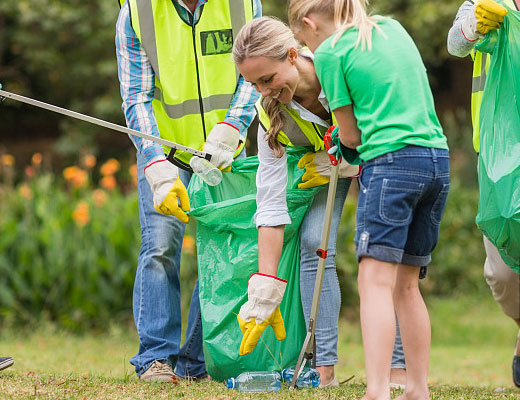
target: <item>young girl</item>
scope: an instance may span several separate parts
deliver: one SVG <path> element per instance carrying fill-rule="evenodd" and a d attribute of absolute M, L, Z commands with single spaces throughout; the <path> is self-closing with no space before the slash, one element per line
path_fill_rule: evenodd
<path fill-rule="evenodd" d="M 365 399 L 390 399 L 389 382 L 390 365 L 395 331 L 394 306 L 400 323 L 407 368 L 406 390 L 400 399 L 429 399 L 427 383 L 430 343 L 430 324 L 427 310 L 418 287 L 419 269 L 431 261 L 430 255 L 438 240 L 439 226 L 449 190 L 449 156 L 447 142 L 437 117 L 424 66 L 414 42 L 398 22 L 390 18 L 368 17 L 363 0 L 291 0 L 289 4 L 289 22 L 297 37 L 314 52 L 316 72 L 339 126 L 339 138 L 344 148 L 356 149 L 363 164 L 357 213 L 356 242 L 359 265 L 358 279 L 367 383 Z"/>
<path fill-rule="evenodd" d="M 241 309 L 238 319 L 244 334 L 240 353 L 245 354 L 251 352 L 266 326 L 272 325 L 279 339 L 283 338 L 281 315 L 276 310 L 282 299 L 285 283 L 276 277 L 283 242 L 284 228 L 290 221 L 286 204 L 287 166 L 286 146 L 308 146 L 311 151 L 300 160 L 299 167 L 307 169 L 300 188 L 308 188 L 329 183 L 331 166 L 328 156 L 324 150 L 323 135 L 333 122 L 329 106 L 323 94 L 314 69 L 312 53 L 302 50 L 288 26 L 276 19 L 263 17 L 246 24 L 235 39 L 233 54 L 234 60 L 243 77 L 254 85 L 263 96 L 262 106 L 258 108 L 261 125 L 258 137 L 258 155 L 260 164 L 257 174 L 257 211 L 255 217 L 259 232 L 259 274 L 254 274 L 249 281 L 248 300 Z M 351 179 L 340 179 L 338 183 L 322 292 L 316 330 L 317 353 L 316 358 L 323 386 L 338 386 L 333 367 L 337 362 L 338 319 L 340 306 L 340 290 L 334 262 L 337 232 L 345 199 Z M 316 195 L 301 227 L 301 259 L 300 282 L 302 303 L 306 320 L 308 324 L 318 260 L 316 250 L 320 244 L 327 193 L 326 188 Z M 342 162 L 339 177 L 357 176 L 360 168 Z M 401 351 L 400 346 L 396 352 L 397 363 L 402 363 Z"/>

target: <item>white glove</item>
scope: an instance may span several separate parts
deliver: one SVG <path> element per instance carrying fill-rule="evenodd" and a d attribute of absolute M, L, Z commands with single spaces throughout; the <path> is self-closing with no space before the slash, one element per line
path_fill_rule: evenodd
<path fill-rule="evenodd" d="M 255 318 L 256 322 L 261 323 L 270 317 L 282 301 L 287 283 L 287 281 L 281 279 L 273 276 L 256 273 L 250 276 L 248 284 L 248 301 L 240 308 L 239 316 L 246 322 L 251 320 L 251 318 Z"/>
<path fill-rule="evenodd" d="M 298 188 L 305 189 L 314 187 L 324 185 L 330 182 L 331 171 L 332 165 L 328 154 L 326 150 L 322 150 L 316 153 L 310 152 L 306 153 L 298 162 L 298 167 L 301 169 L 305 168 L 305 172 L 302 178 L 302 183 L 298 184 Z M 346 178 L 359 176 L 361 168 L 359 165 L 351 165 L 343 159 L 340 164 L 339 175 L 340 178 Z"/>
<path fill-rule="evenodd" d="M 178 175 L 178 168 L 168 161 L 164 159 L 150 164 L 145 167 L 144 172 L 153 194 L 154 207 L 161 214 L 174 216 L 184 223 L 188 223 L 189 218 L 185 212 L 190 210 L 189 197 L 185 187 Z"/>
<path fill-rule="evenodd" d="M 477 29 L 477 18 L 475 13 L 475 9 L 476 5 L 474 3 L 471 10 L 463 21 L 461 26 L 462 32 L 465 38 L 470 41 L 475 41 L 482 38 L 483 36 Z"/>
<path fill-rule="evenodd" d="M 256 273 L 250 277 L 248 285 L 248 300 L 241 308 L 237 318 L 243 336 L 239 353 L 241 356 L 246 355 L 252 352 L 265 329 L 271 325 L 277 339 L 281 341 L 286 339 L 286 333 L 284 323 L 279 306 L 282 300 L 287 283 L 286 281 L 273 276 Z"/>
<path fill-rule="evenodd" d="M 239 130 L 233 126 L 227 123 L 222 122 L 215 125 L 207 137 L 206 142 L 203 147 L 203 151 L 211 154 L 210 162 L 215 166 L 221 170 L 224 170 L 230 167 L 239 144 Z"/>

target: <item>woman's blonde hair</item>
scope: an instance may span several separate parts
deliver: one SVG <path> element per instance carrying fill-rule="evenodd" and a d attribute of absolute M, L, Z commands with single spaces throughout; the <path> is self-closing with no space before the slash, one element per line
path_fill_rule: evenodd
<path fill-rule="evenodd" d="M 289 24 L 295 32 L 299 31 L 303 25 L 302 21 L 304 17 L 312 13 L 320 14 L 333 20 L 336 33 L 332 43 L 332 48 L 344 32 L 351 28 L 357 28 L 359 33 L 355 46 L 361 45 L 362 51 L 366 48 L 371 51 L 372 45 L 372 30 L 375 28 L 380 30 L 376 23 L 381 18 L 368 15 L 366 9 L 368 5 L 368 0 L 290 0 L 289 5 Z"/>
<path fill-rule="evenodd" d="M 286 60 L 290 48 L 295 48 L 299 53 L 301 46 L 290 29 L 284 22 L 272 17 L 263 17 L 254 19 L 242 27 L 242 28 L 235 39 L 233 47 L 233 61 L 238 65 L 244 62 L 247 58 L 254 57 L 268 57 L 280 61 Z M 274 152 L 277 157 L 283 156 L 283 148 L 277 139 L 278 135 L 284 124 L 284 118 L 282 112 L 282 107 L 279 101 L 271 97 L 262 97 L 262 106 L 270 120 L 270 125 L 265 136 L 269 146 Z"/>

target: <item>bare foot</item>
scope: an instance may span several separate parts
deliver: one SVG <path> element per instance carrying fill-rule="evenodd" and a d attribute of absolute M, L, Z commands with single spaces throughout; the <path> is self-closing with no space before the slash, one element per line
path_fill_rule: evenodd
<path fill-rule="evenodd" d="M 396 388 L 403 389 L 406 384 L 406 370 L 402 368 L 393 368 L 391 369 L 390 380 L 390 385 L 392 388 Z"/>

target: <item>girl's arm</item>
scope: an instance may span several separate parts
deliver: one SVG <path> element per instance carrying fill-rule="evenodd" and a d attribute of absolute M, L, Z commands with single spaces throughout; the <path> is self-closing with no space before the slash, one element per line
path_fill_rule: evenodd
<path fill-rule="evenodd" d="M 276 276 L 283 246 L 284 232 L 285 225 L 281 225 L 277 226 L 260 226 L 258 229 L 258 265 L 259 273 L 274 276 Z"/>
<path fill-rule="evenodd" d="M 357 121 L 354 115 L 352 104 L 347 106 L 339 107 L 333 111 L 339 126 L 339 137 L 342 144 L 349 148 L 354 149 L 361 144 L 361 133 L 357 126 Z"/>

